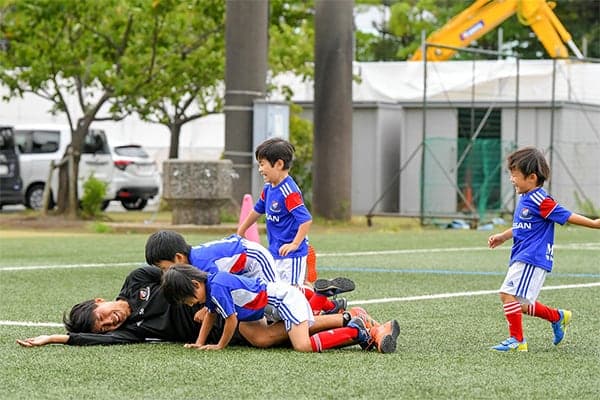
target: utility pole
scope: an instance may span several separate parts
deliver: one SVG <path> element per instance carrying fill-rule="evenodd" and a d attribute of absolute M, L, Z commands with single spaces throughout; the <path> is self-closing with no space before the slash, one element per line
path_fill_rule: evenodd
<path fill-rule="evenodd" d="M 266 92 L 266 77 L 268 65 L 268 12 L 269 4 L 268 0 L 227 0 L 226 7 L 226 32 L 225 115 L 225 145 L 224 158 L 232 160 L 234 169 L 238 176 L 233 185 L 233 199 L 241 204 L 244 194 L 251 193 L 251 174 L 254 161 L 253 152 L 253 104 L 255 99 L 264 99 Z"/>
<path fill-rule="evenodd" d="M 315 0 L 315 74 L 313 176 L 313 213 L 328 219 L 347 220 L 351 218 L 352 137 L 352 72 L 353 50 L 353 0 Z"/>

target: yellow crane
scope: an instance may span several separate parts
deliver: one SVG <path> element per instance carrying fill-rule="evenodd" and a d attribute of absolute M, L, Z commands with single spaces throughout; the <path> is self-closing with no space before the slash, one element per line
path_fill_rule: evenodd
<path fill-rule="evenodd" d="M 553 1 L 539 0 L 477 0 L 470 6 L 450 20 L 446 25 L 431 34 L 425 41 L 429 44 L 436 44 L 453 47 L 465 47 L 470 43 L 484 35 L 495 28 L 515 13 L 521 23 L 530 27 L 543 45 L 548 54 L 553 58 L 564 58 L 568 57 L 567 45 L 577 58 L 583 58 L 582 54 L 572 40 L 571 36 L 553 11 L 556 5 Z M 427 46 L 427 61 L 441 61 L 449 59 L 457 51 L 450 49 Z M 411 60 L 422 60 L 422 50 L 420 49 L 412 56 Z"/>

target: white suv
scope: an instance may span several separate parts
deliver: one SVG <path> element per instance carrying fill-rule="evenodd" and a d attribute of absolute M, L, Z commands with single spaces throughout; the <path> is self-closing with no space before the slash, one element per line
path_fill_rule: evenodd
<path fill-rule="evenodd" d="M 67 147 L 71 142 L 71 132 L 68 125 L 48 124 L 32 124 L 30 125 L 18 125 L 14 127 L 16 143 L 20 153 L 21 176 L 23 181 L 24 203 L 28 208 L 38 209 L 42 207 L 43 190 L 50 171 L 50 161 L 59 162 L 63 156 Z M 115 190 L 112 182 L 113 170 L 112 158 L 104 131 L 91 128 L 85 138 L 79 166 L 78 185 L 78 192 L 80 196 L 83 192 L 83 184 L 92 174 L 96 178 L 107 183 L 104 206 L 115 197 Z M 55 170 L 52 177 L 50 206 L 53 207 L 56 201 L 56 195 L 58 188 L 58 170 Z"/>
<path fill-rule="evenodd" d="M 155 161 L 151 159 L 146 151 L 140 145 L 121 145 L 112 148 L 114 168 L 113 181 L 116 191 L 116 195 L 115 200 L 120 201 L 124 208 L 128 210 L 143 210 L 147 204 L 148 200 L 159 194 L 160 180 L 159 173 Z"/>

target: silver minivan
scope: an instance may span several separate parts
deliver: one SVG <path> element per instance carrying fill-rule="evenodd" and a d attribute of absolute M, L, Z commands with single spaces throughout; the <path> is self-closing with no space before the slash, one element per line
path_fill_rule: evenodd
<path fill-rule="evenodd" d="M 67 147 L 71 142 L 71 132 L 68 125 L 52 124 L 30 124 L 14 126 L 16 144 L 20 153 L 21 178 L 23 182 L 24 203 L 28 208 L 40 209 L 42 205 L 43 191 L 50 172 L 50 165 L 51 161 L 58 163 L 65 153 Z M 84 144 L 79 166 L 78 183 L 78 192 L 80 196 L 83 192 L 83 184 L 91 175 L 107 184 L 105 203 L 115 198 L 115 190 L 112 181 L 113 169 L 112 158 L 104 131 L 97 129 L 90 129 L 84 140 Z M 52 177 L 50 207 L 55 205 L 58 186 L 58 171 L 55 170 Z"/>

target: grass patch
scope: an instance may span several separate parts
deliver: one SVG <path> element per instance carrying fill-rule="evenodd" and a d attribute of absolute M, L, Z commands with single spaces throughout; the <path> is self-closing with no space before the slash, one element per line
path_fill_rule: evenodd
<path fill-rule="evenodd" d="M 498 289 L 508 262 L 509 246 L 491 250 L 485 248 L 489 232 L 424 229 L 417 226 L 396 229 L 391 226 L 364 227 L 359 224 L 346 226 L 316 224 L 309 237 L 317 249 L 319 274 L 323 277 L 348 276 L 356 281 L 357 289 L 346 295 L 352 305 L 384 298 L 400 298 L 400 301 L 376 302 L 364 305 L 377 320 L 399 319 L 401 330 L 397 353 L 386 355 L 363 351 L 357 346 L 316 354 L 300 354 L 287 349 L 260 350 L 237 346 L 220 352 L 194 352 L 174 343 L 97 347 L 48 346 L 30 349 L 19 348 L 14 339 L 49 333 L 65 333 L 62 328 L 0 325 L 0 399 L 42 399 L 75 398 L 129 399 L 158 398 L 278 399 L 299 398 L 329 399 L 350 398 L 436 399 L 559 398 L 596 399 L 600 388 L 600 321 L 597 317 L 598 287 L 541 291 L 540 302 L 573 310 L 574 320 L 563 345 L 553 347 L 551 326 L 545 321 L 524 316 L 524 328 L 530 351 L 523 354 L 493 354 L 487 349 L 508 336 L 499 298 L 495 294 L 409 301 L 405 297 Z M 128 272 L 142 263 L 147 234 L 89 233 L 50 235 L 42 231 L 30 232 L 3 230 L 0 242 L 0 321 L 60 322 L 63 312 L 78 301 L 97 296 L 113 299 Z M 568 227 L 557 229 L 555 272 L 547 277 L 546 286 L 600 282 L 600 270 L 597 263 L 600 250 L 598 231 Z M 186 238 L 191 245 L 221 237 L 216 234 L 185 233 Z M 6 268 L 63 264 L 69 268 L 10 270 Z"/>

